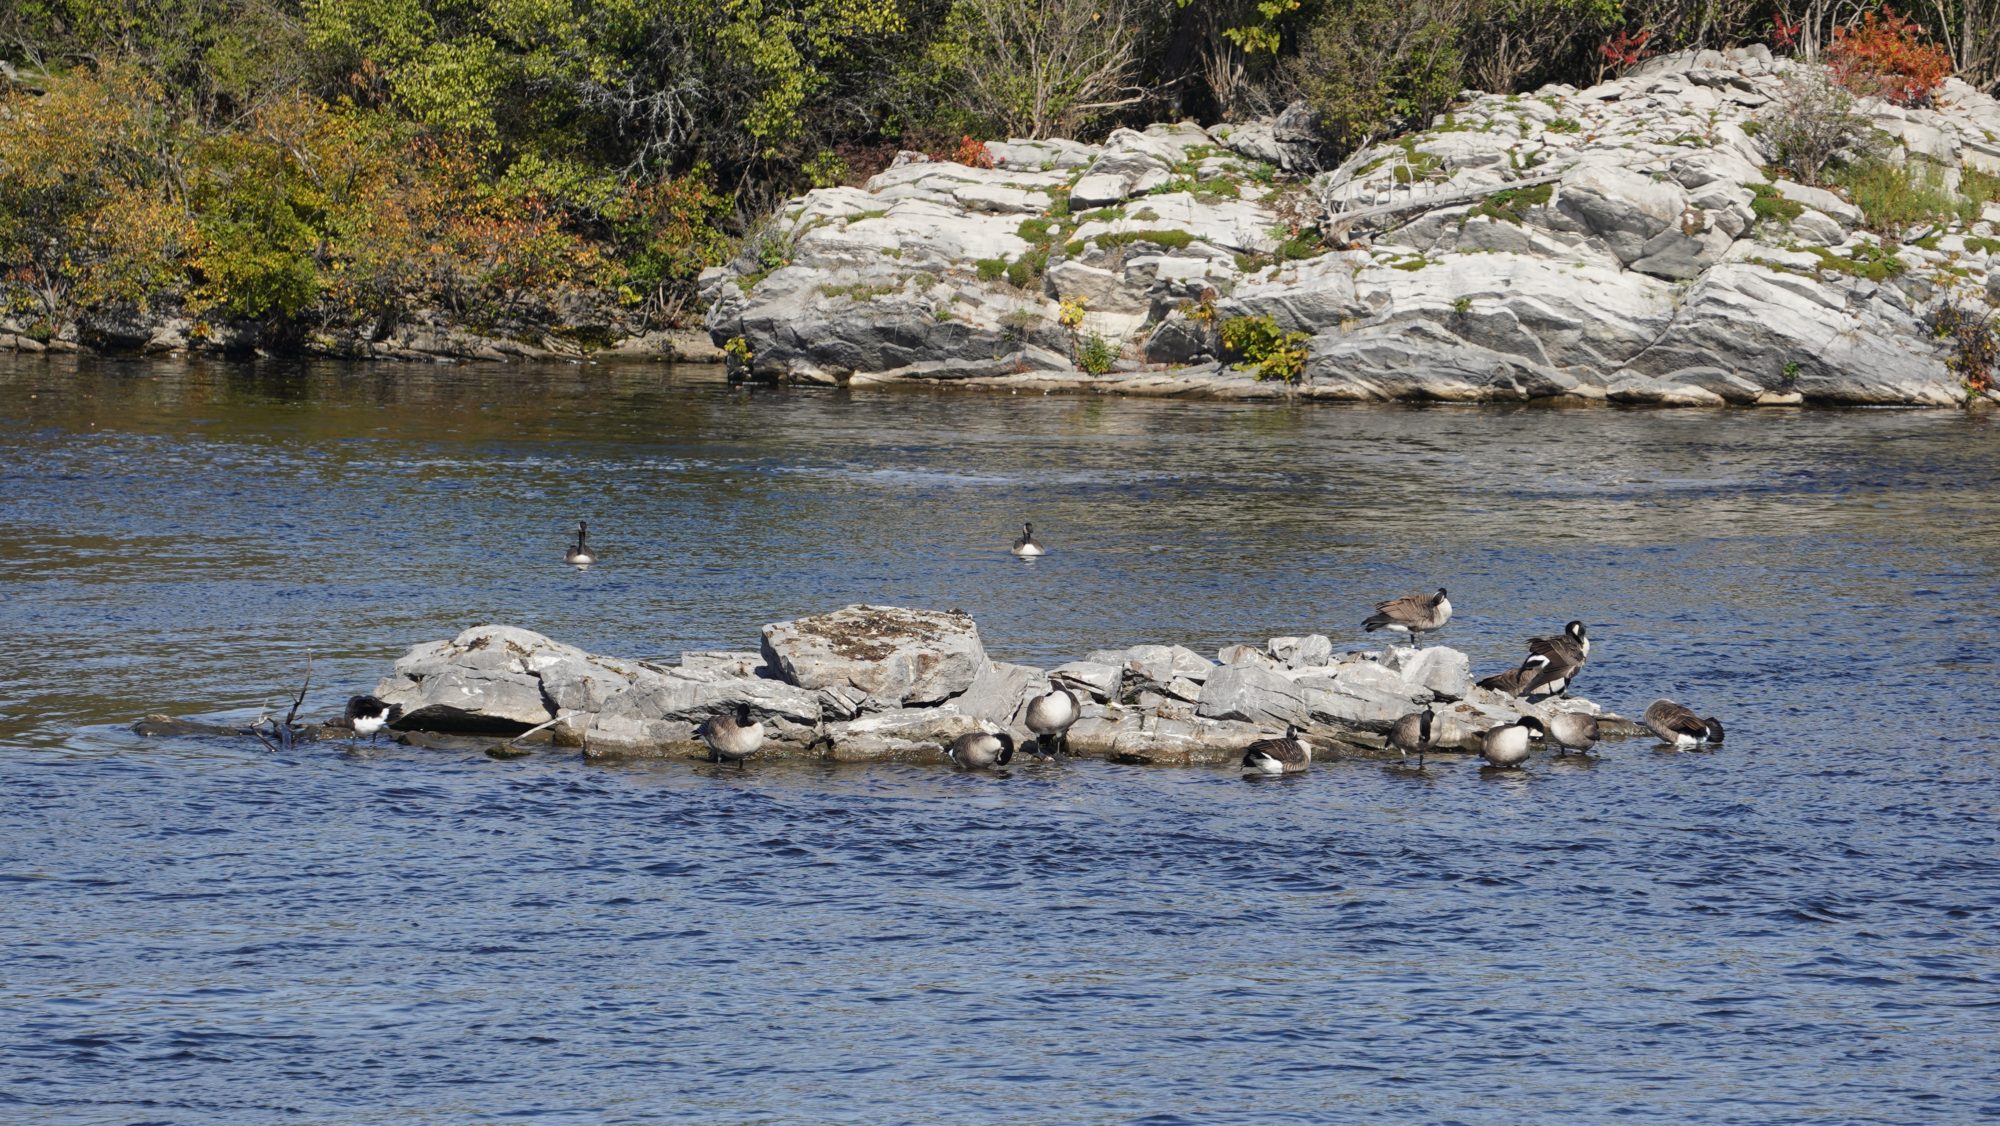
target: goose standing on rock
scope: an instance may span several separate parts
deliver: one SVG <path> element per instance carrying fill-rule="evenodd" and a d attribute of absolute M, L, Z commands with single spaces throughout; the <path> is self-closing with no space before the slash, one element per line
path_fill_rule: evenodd
<path fill-rule="evenodd" d="M 1011 551 L 1015 556 L 1023 558 L 1032 558 L 1041 556 L 1045 554 L 1045 550 L 1034 537 L 1032 523 L 1023 523 L 1023 533 L 1012 545 Z"/>
<path fill-rule="evenodd" d="M 1080 716 L 1080 702 L 1074 692 L 1066 688 L 1053 688 L 1050 692 L 1037 697 L 1029 703 L 1024 718 L 1026 725 L 1036 735 L 1038 753 L 1052 755 L 1058 750 L 1067 752 L 1067 731 Z"/>
<path fill-rule="evenodd" d="M 746 703 L 739 703 L 732 714 L 712 716 L 695 731 L 710 751 L 710 762 L 735 762 L 741 770 L 746 759 L 760 749 L 765 735 L 763 722 L 752 720 L 750 706 Z"/>
<path fill-rule="evenodd" d="M 357 736 L 368 736 L 372 742 L 384 727 L 402 717 L 404 711 L 400 705 L 390 705 L 373 695 L 356 695 L 347 700 L 344 716 Z"/>
<path fill-rule="evenodd" d="M 1311 763 L 1311 746 L 1299 739 L 1300 730 L 1296 724 L 1290 724 L 1283 738 L 1262 740 L 1252 743 L 1246 750 L 1241 765 L 1246 772 L 1268 775 L 1275 775 L 1304 772 Z"/>
<path fill-rule="evenodd" d="M 1546 728 L 1538 718 L 1524 715 L 1512 723 L 1491 729 L 1484 733 L 1482 740 L 1482 755 L 1491 766 L 1506 768 L 1517 767 L 1530 756 L 1530 731 L 1546 735 Z"/>
<path fill-rule="evenodd" d="M 1564 695 L 1584 665 L 1590 650 L 1586 627 L 1579 621 L 1571 621 L 1566 625 L 1564 633 L 1556 636 L 1532 638 L 1528 643 L 1530 656 L 1523 666 L 1537 665 L 1536 672 L 1520 695 L 1525 696 L 1538 690 L 1554 695 Z"/>
<path fill-rule="evenodd" d="M 1439 588 L 1433 596 L 1411 595 L 1375 604 L 1376 613 L 1363 622 L 1364 630 L 1368 632 L 1384 629 L 1408 635 L 1414 643 L 1419 634 L 1436 631 L 1444 626 L 1451 617 L 1452 607 L 1444 588 Z"/>
<path fill-rule="evenodd" d="M 998 765 L 1003 766 L 1010 762 L 1015 749 L 1014 740 L 1009 733 L 992 734 L 982 730 L 959 736 L 946 748 L 946 755 L 959 767 L 970 770 L 985 769 Z"/>
<path fill-rule="evenodd" d="M 571 565 L 588 566 L 597 560 L 587 547 L 587 522 L 579 520 L 575 544 L 565 553 L 565 562 Z"/>
<path fill-rule="evenodd" d="M 1694 747 L 1703 743 L 1721 744 L 1725 739 L 1721 722 L 1714 717 L 1700 718 L 1691 710 L 1668 699 L 1659 699 L 1649 706 L 1643 716 L 1643 722 L 1661 741 L 1682 749 Z"/>
<path fill-rule="evenodd" d="M 1388 744 L 1398 750 L 1405 760 L 1412 754 L 1417 755 L 1417 769 L 1422 770 L 1425 752 L 1437 746 L 1437 734 L 1433 715 L 1427 710 L 1402 716 L 1392 727 L 1388 735 Z"/>
<path fill-rule="evenodd" d="M 1573 749 L 1587 754 L 1600 739 L 1599 727 L 1596 717 L 1582 712 L 1559 712 L 1552 717 L 1547 726 L 1548 739 L 1558 746 L 1558 755 Z"/>
<path fill-rule="evenodd" d="M 1529 662 L 1478 681 L 1476 687 L 1503 692 L 1510 695 L 1523 696 L 1528 684 L 1533 680 L 1540 667 L 1531 656 Z"/>

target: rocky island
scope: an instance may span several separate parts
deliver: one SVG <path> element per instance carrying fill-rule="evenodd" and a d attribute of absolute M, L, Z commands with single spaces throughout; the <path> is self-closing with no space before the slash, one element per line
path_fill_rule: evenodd
<path fill-rule="evenodd" d="M 1390 725 L 1411 711 L 1434 713 L 1441 749 L 1477 750 L 1478 733 L 1528 714 L 1546 719 L 1561 709 L 1598 715 L 1607 736 L 1638 734 L 1639 728 L 1580 698 L 1529 701 L 1473 685 L 1465 653 L 1441 646 L 1342 653 L 1322 634 L 1226 646 L 1212 659 L 1183 646 L 1151 644 L 1096 652 L 1046 670 L 989 659 L 973 619 L 961 612 L 859 605 L 764 627 L 759 651 L 687 652 L 672 664 L 596 655 L 514 626 L 484 625 L 410 650 L 376 688 L 375 695 L 404 709 L 399 731 L 508 736 L 545 727 L 556 744 L 580 748 L 587 758 L 700 756 L 695 726 L 745 703 L 769 733 L 763 757 L 942 762 L 944 744 L 973 731 L 1009 732 L 1026 743 L 1025 702 L 1055 686 L 1071 688 L 1085 704 L 1068 738 L 1072 754 L 1138 764 L 1189 765 L 1233 763 L 1250 743 L 1298 724 L 1324 755 L 1381 757 Z"/>
<path fill-rule="evenodd" d="M 1662 55 L 1587 90 L 1559 84 L 1522 96 L 1468 93 L 1425 131 L 1366 147 L 1311 178 L 1283 176 L 1311 153 L 1288 139 L 1287 122 L 1118 129 L 1100 146 L 1046 140 L 989 144 L 990 169 L 908 155 L 863 186 L 817 190 L 793 200 L 737 260 L 703 275 L 710 336 L 746 378 L 856 386 L 894 382 L 1204 397 L 1468 402 L 1536 400 L 1644 404 L 1962 404 L 1985 393 L 1953 355 L 1953 326 L 2000 305 L 2000 202 L 1960 197 L 1959 213 L 1885 239 L 1880 222 L 1841 194 L 1784 178 L 1761 120 L 1802 65 L 1753 47 Z M 2000 175 L 2000 102 L 1954 79 L 1923 109 L 1863 98 L 1854 107 L 1882 144 L 1881 158 L 1944 197 Z"/>

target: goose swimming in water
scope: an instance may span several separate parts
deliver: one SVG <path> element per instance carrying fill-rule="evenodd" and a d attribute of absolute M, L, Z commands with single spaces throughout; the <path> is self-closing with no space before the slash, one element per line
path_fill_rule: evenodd
<path fill-rule="evenodd" d="M 1453 611 L 1444 587 L 1431 596 L 1411 595 L 1375 604 L 1376 613 L 1363 622 L 1364 630 L 1368 632 L 1384 629 L 1405 634 L 1415 640 L 1419 634 L 1438 630 L 1447 623 Z"/>
<path fill-rule="evenodd" d="M 1582 712 L 1560 712 L 1552 717 L 1547 726 L 1548 740 L 1557 745 L 1559 754 L 1572 750 L 1588 753 L 1600 739 L 1599 725 L 1595 717 Z"/>
<path fill-rule="evenodd" d="M 742 769 L 745 760 L 760 749 L 765 734 L 763 722 L 752 720 L 750 706 L 746 703 L 739 703 L 732 714 L 712 716 L 698 728 L 696 733 L 710 750 L 710 761 L 715 762 L 734 762 Z"/>
<path fill-rule="evenodd" d="M 1011 734 L 1005 733 L 994 734 L 980 731 L 958 736 L 946 749 L 947 756 L 959 767 L 970 770 L 1008 765 L 1016 748 Z"/>
<path fill-rule="evenodd" d="M 1540 720 L 1533 716 L 1522 716 L 1513 723 L 1491 729 L 1484 733 L 1482 741 L 1482 755 L 1491 766 L 1507 768 L 1517 767 L 1530 756 L 1530 731 L 1544 735 L 1547 730 Z"/>
<path fill-rule="evenodd" d="M 587 522 L 579 520 L 575 544 L 565 553 L 565 562 L 572 565 L 586 566 L 596 562 L 595 556 L 589 550 L 587 544 Z"/>
<path fill-rule="evenodd" d="M 1660 699 L 1649 706 L 1643 716 L 1643 724 L 1664 742 L 1684 749 L 1707 743 L 1720 744 L 1725 740 L 1721 722 L 1713 716 L 1703 720 L 1691 710 L 1670 700 Z"/>
<path fill-rule="evenodd" d="M 403 714 L 402 706 L 388 704 L 373 695 L 356 695 L 347 701 L 344 716 L 357 736 L 366 736 L 373 740 L 386 725 L 400 719 Z"/>
<path fill-rule="evenodd" d="M 1045 554 L 1045 550 L 1034 537 L 1032 523 L 1023 523 L 1023 534 L 1012 544 L 1011 553 L 1018 557 L 1027 558 L 1039 557 Z"/>
<path fill-rule="evenodd" d="M 1057 750 L 1067 751 L 1067 732 L 1080 715 L 1080 702 L 1074 692 L 1066 688 L 1055 688 L 1030 702 L 1024 717 L 1026 725 L 1037 737 L 1037 753 L 1052 754 Z"/>
<path fill-rule="evenodd" d="M 1284 738 L 1261 740 L 1253 743 L 1246 749 L 1241 765 L 1246 772 L 1273 775 L 1304 772 L 1311 763 L 1312 751 L 1310 745 L 1299 739 L 1300 730 L 1296 724 L 1288 725 Z"/>
<path fill-rule="evenodd" d="M 1388 735 L 1388 743 L 1406 759 L 1412 754 L 1417 755 L 1417 768 L 1422 769 L 1425 752 L 1436 747 L 1437 733 L 1432 714 L 1427 710 L 1402 716 L 1392 727 Z"/>

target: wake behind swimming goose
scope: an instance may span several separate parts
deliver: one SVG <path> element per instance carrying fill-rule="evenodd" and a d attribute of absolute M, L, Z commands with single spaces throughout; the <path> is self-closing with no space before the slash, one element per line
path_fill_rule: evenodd
<path fill-rule="evenodd" d="M 762 722 L 752 720 L 750 706 L 746 703 L 739 703 L 732 714 L 724 714 L 710 717 L 695 732 L 710 751 L 710 762 L 733 762 L 743 769 L 745 760 L 759 750 L 764 739 L 765 731 Z"/>
<path fill-rule="evenodd" d="M 587 543 L 587 522 L 579 520 L 575 543 L 569 548 L 565 555 L 565 563 L 577 566 L 588 566 L 596 561 L 596 557 L 589 549 Z"/>
<path fill-rule="evenodd" d="M 1435 631 L 1443 627 L 1451 617 L 1452 607 L 1445 588 L 1440 587 L 1433 596 L 1411 595 L 1374 604 L 1376 613 L 1363 621 L 1364 631 L 1373 632 L 1379 629 L 1402 633 L 1412 638 L 1413 643 L 1420 634 Z"/>
<path fill-rule="evenodd" d="M 1513 723 L 1490 729 L 1482 736 L 1482 755 L 1491 766 L 1506 768 L 1516 768 L 1530 756 L 1530 732 L 1546 734 L 1546 726 L 1535 716 L 1522 716 Z"/>
<path fill-rule="evenodd" d="M 975 770 L 1007 765 L 1011 761 L 1015 748 L 1012 735 L 1004 732 L 997 734 L 980 731 L 958 736 L 946 749 L 946 753 L 953 763 L 964 769 Z"/>
<path fill-rule="evenodd" d="M 1713 717 L 1702 718 L 1686 707 L 1667 699 L 1659 699 L 1649 706 L 1641 719 L 1644 725 L 1664 742 L 1679 748 L 1690 748 L 1705 743 L 1721 744 L 1725 738 L 1721 721 Z"/>
<path fill-rule="evenodd" d="M 1037 751 L 1041 754 L 1053 754 L 1056 750 L 1067 751 L 1067 732 L 1080 715 L 1081 704 L 1075 693 L 1066 688 L 1054 688 L 1049 692 L 1037 697 L 1029 704 L 1024 717 L 1026 725 L 1037 737 Z"/>
<path fill-rule="evenodd" d="M 1023 533 L 1012 545 L 1011 551 L 1015 556 L 1023 558 L 1032 558 L 1041 556 L 1047 553 L 1034 536 L 1032 523 L 1023 523 Z"/>
<path fill-rule="evenodd" d="M 1284 738 L 1262 740 L 1252 743 L 1246 750 L 1241 764 L 1245 772 L 1268 775 L 1275 775 L 1304 772 L 1311 765 L 1311 746 L 1299 739 L 1300 729 L 1295 723 L 1287 727 Z"/>
<path fill-rule="evenodd" d="M 1417 769 L 1422 770 L 1425 752 L 1437 747 L 1437 732 L 1433 715 L 1429 710 L 1404 715 L 1390 729 L 1387 740 L 1390 746 L 1398 750 L 1406 761 L 1411 754 L 1417 755 Z"/>
<path fill-rule="evenodd" d="M 1587 753 L 1599 742 L 1600 732 L 1596 717 L 1580 712 L 1559 712 L 1547 723 L 1547 733 L 1549 741 L 1557 745 L 1559 755 L 1571 749 Z"/>
<path fill-rule="evenodd" d="M 400 705 L 390 705 L 372 695 L 357 695 L 349 698 L 343 715 L 357 736 L 366 736 L 373 740 L 386 725 L 401 718 L 404 712 Z"/>

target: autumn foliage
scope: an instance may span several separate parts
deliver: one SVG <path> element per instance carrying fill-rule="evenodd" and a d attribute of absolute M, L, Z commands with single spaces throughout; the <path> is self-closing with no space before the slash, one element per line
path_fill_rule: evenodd
<path fill-rule="evenodd" d="M 1886 7 L 1879 12 L 1865 12 L 1858 23 L 1834 29 L 1832 41 L 1825 58 L 1839 84 L 1860 96 L 1878 96 L 1903 107 L 1928 105 L 1934 92 L 1953 71 L 1953 60 L 1943 48 L 1926 41 L 1919 25 Z"/>

